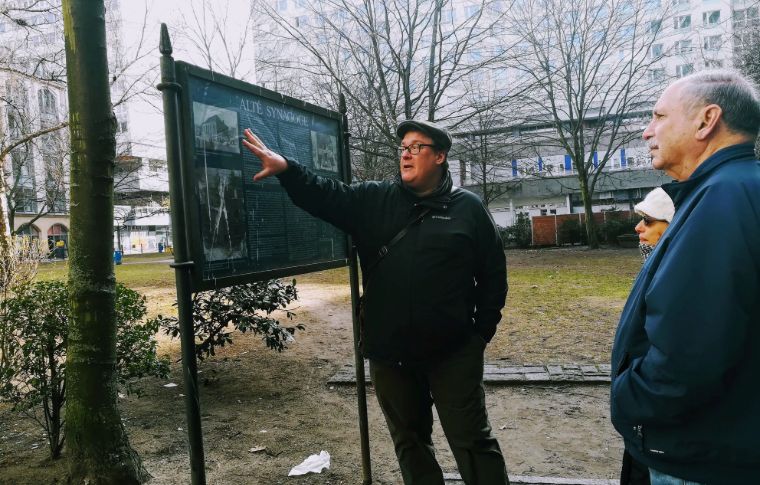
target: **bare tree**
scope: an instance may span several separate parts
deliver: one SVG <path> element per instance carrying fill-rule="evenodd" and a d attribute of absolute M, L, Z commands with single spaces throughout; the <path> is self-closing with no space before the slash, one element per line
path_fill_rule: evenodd
<path fill-rule="evenodd" d="M 756 86 L 760 86 L 760 6 L 754 4 L 746 9 L 739 11 L 734 11 L 734 32 L 733 36 L 734 56 L 735 63 L 739 69 L 753 81 Z M 756 141 L 755 148 L 756 156 L 760 156 L 760 135 Z"/>
<path fill-rule="evenodd" d="M 513 128 L 520 120 L 515 114 L 520 112 L 524 95 L 533 87 L 528 84 L 507 83 L 506 69 L 502 68 L 488 73 L 473 81 L 462 103 L 471 114 L 457 126 L 455 143 L 451 156 L 460 166 L 451 171 L 459 174 L 461 185 L 471 184 L 475 186 L 486 206 L 501 196 L 510 192 L 519 184 L 520 179 L 515 176 L 517 169 L 516 160 L 525 158 L 530 155 L 530 147 L 522 146 L 513 135 Z M 520 166 L 520 175 L 526 175 L 525 167 Z"/>
<path fill-rule="evenodd" d="M 518 45 L 519 58 L 514 67 L 517 76 L 530 78 L 536 89 L 525 97 L 524 123 L 548 126 L 550 130 L 537 131 L 531 135 L 536 146 L 558 149 L 570 156 L 573 172 L 577 175 L 587 223 L 586 227 L 590 248 L 598 247 L 592 212 L 592 198 L 598 178 L 617 150 L 641 135 L 641 117 L 647 116 L 663 80 L 656 78 L 660 71 L 650 69 L 657 60 L 650 49 L 657 38 L 663 14 L 644 0 L 622 1 L 596 0 L 523 0 L 510 13 L 510 29 L 521 38 Z"/>
<path fill-rule="evenodd" d="M 62 132 L 68 125 L 65 95 L 66 84 L 61 6 L 60 0 L 33 0 L 29 2 L 14 2 L 0 3 L 0 15 L 11 28 L 6 32 L 0 50 L 0 125 L 0 158 L 2 169 L 0 180 L 0 222 L 6 233 L 22 232 L 40 218 L 52 213 L 67 213 L 69 159 L 68 137 Z M 118 111 L 129 99 L 154 92 L 155 74 L 149 69 L 140 69 L 141 62 L 150 51 L 140 36 L 136 44 L 125 50 L 118 35 L 111 37 L 110 46 L 112 53 L 109 69 L 113 104 Z M 110 32 L 115 32 L 120 21 L 118 8 L 108 8 L 107 20 Z M 14 230 L 16 216 L 19 212 L 32 217 Z M 121 153 L 131 151 L 130 140 L 122 140 L 117 150 Z"/>
<path fill-rule="evenodd" d="M 190 0 L 186 6 L 180 10 L 178 26 L 172 32 L 172 36 L 177 39 L 178 51 L 189 55 L 191 59 L 200 59 L 198 63 L 215 72 L 219 72 L 243 80 L 254 81 L 255 73 L 255 65 L 254 58 L 255 46 L 252 41 L 253 27 L 253 8 L 250 3 L 241 10 L 239 4 L 230 0 Z"/>
<path fill-rule="evenodd" d="M 353 134 L 352 140 L 354 171 L 359 178 L 379 178 L 395 173 L 396 126 L 399 120 L 417 118 L 444 122 L 453 128 L 470 118 L 478 110 L 464 108 L 462 101 L 467 93 L 467 81 L 477 73 L 501 63 L 508 52 L 508 45 L 501 38 L 506 2 L 482 0 L 471 3 L 464 12 L 455 10 L 452 0 L 390 0 L 383 2 L 372 0 L 326 0 L 318 2 L 305 2 L 298 17 L 286 17 L 268 2 L 259 2 L 257 8 L 262 18 L 257 39 L 267 39 L 258 46 L 258 81 L 266 86 L 336 108 L 339 92 L 346 96 Z"/>
<path fill-rule="evenodd" d="M 748 11 L 753 9 L 751 7 L 741 12 L 734 21 L 734 28 L 733 43 L 734 47 L 735 61 L 738 67 L 757 84 L 760 85 L 760 6 L 754 4 L 754 11 L 748 15 Z"/>
<path fill-rule="evenodd" d="M 39 205 L 43 214 L 47 209 L 43 195 L 38 195 L 35 185 L 36 174 L 45 167 L 34 167 L 35 150 L 34 143 L 39 138 L 56 132 L 66 125 L 66 121 L 59 116 L 56 109 L 55 99 L 63 97 L 64 78 L 63 45 L 58 40 L 62 35 L 60 4 L 53 1 L 43 0 L 34 0 L 30 2 L 0 2 L 0 15 L 6 28 L 0 48 L 0 114 L 0 164 L 2 168 L 0 179 L 0 195 L 3 199 L 0 217 L 5 233 L 10 234 L 13 228 L 14 209 L 18 204 Z M 37 99 L 29 94 L 29 85 L 39 87 Z"/>

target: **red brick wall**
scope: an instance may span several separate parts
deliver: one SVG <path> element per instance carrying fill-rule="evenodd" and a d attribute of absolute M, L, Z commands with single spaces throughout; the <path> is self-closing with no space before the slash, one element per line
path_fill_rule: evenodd
<path fill-rule="evenodd" d="M 532 217 L 532 246 L 556 246 L 558 243 L 558 230 L 566 220 L 573 219 L 578 220 L 582 225 L 585 221 L 585 214 L 580 213 L 572 214 L 537 216 Z M 609 211 L 594 213 L 593 215 L 594 221 L 598 224 L 602 224 L 609 219 L 624 219 L 630 217 L 630 211 Z"/>

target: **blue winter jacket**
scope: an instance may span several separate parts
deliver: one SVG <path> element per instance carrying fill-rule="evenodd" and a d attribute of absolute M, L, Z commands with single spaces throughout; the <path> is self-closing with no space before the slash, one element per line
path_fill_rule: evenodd
<path fill-rule="evenodd" d="M 687 180 L 662 186 L 674 200 L 677 213 L 635 281 L 619 322 L 612 353 L 611 418 L 631 454 L 642 463 L 666 474 L 711 485 L 760 483 L 760 166 L 749 143 L 724 148 L 703 162 Z"/>

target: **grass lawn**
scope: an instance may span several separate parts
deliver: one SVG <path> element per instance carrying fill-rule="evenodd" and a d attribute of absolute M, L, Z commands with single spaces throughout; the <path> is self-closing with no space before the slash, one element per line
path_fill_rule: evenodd
<path fill-rule="evenodd" d="M 507 251 L 509 293 L 501 326 L 488 351 L 491 356 L 518 362 L 586 362 L 607 363 L 618 319 L 633 281 L 642 264 L 638 249 L 607 249 L 592 251 L 582 248 Z"/>
<path fill-rule="evenodd" d="M 175 281 L 174 270 L 168 266 L 172 256 L 167 254 L 152 253 L 150 254 L 132 255 L 124 256 L 122 265 L 115 265 L 116 280 L 131 288 L 174 288 Z M 66 279 L 68 271 L 68 260 L 40 264 L 37 279 L 44 280 Z"/>
<path fill-rule="evenodd" d="M 632 283 L 641 266 L 641 260 L 637 249 L 606 249 L 591 251 L 584 248 L 562 248 L 535 250 L 507 250 L 509 292 L 503 319 L 496 336 L 488 349 L 487 358 L 521 362 L 607 362 L 617 321 Z M 122 265 L 115 266 L 116 280 L 148 296 L 149 314 L 173 312 L 172 305 L 175 300 L 174 285 L 174 272 L 167 261 L 172 256 L 163 254 L 125 256 Z M 331 270 L 296 276 L 297 284 L 348 286 L 348 268 Z M 67 262 L 55 262 L 40 265 L 38 279 L 62 279 L 66 277 Z"/>

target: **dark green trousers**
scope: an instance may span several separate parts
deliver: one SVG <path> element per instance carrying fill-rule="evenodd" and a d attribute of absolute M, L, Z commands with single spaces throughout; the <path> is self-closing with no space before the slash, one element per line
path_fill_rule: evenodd
<path fill-rule="evenodd" d="M 464 346 L 443 360 L 432 364 L 409 366 L 370 361 L 371 377 L 379 404 L 384 414 L 395 448 L 405 485 L 444 485 L 442 470 L 436 460 L 431 436 L 433 422 L 432 405 L 435 404 L 442 427 L 453 453 L 462 478 L 467 485 L 508 485 L 508 480 L 504 459 L 497 441 L 492 435 L 487 415 L 483 385 L 483 353 L 486 343 L 478 336 L 473 336 Z"/>

